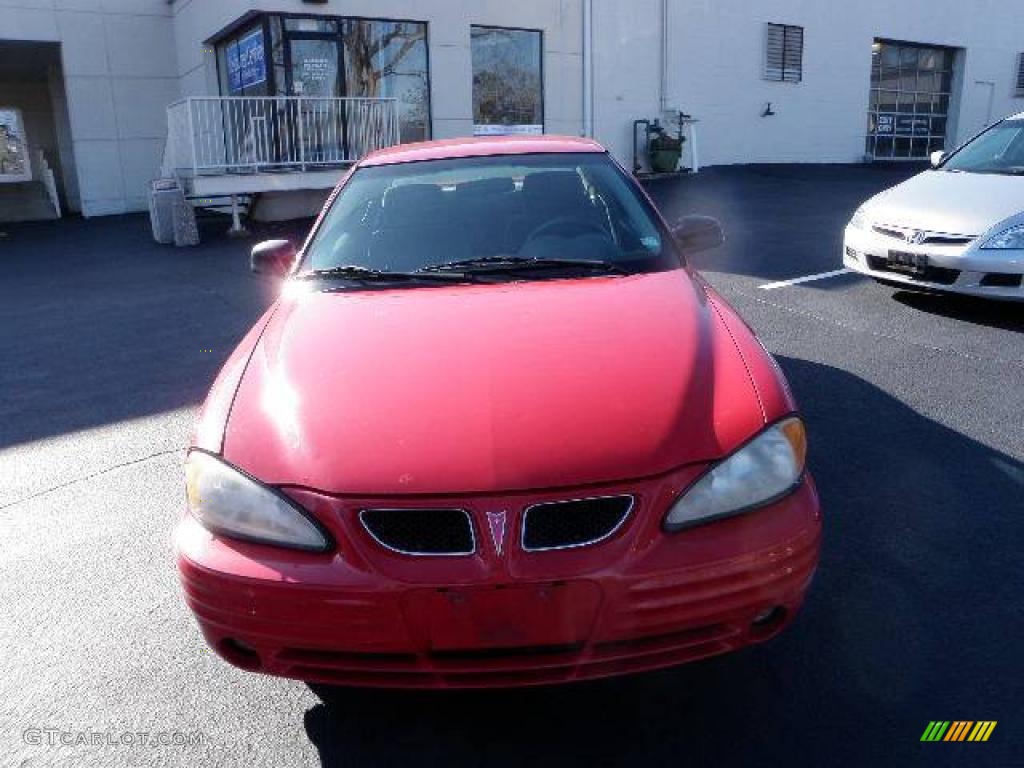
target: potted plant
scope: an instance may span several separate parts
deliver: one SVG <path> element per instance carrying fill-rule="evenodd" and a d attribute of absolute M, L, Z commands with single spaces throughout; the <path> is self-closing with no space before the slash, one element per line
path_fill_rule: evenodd
<path fill-rule="evenodd" d="M 663 132 L 654 135 L 649 142 L 649 160 L 652 171 L 662 173 L 673 172 L 677 169 L 682 150 L 683 138 L 671 136 Z"/>

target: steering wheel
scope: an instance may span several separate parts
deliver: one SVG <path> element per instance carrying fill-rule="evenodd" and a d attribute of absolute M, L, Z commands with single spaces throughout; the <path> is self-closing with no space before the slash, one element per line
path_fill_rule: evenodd
<path fill-rule="evenodd" d="M 592 233 L 597 233 L 607 238 L 609 233 L 600 224 L 571 216 L 561 216 L 550 220 L 533 229 L 525 238 L 523 242 L 523 248 L 534 240 L 546 235 L 552 234 L 556 231 L 576 232 L 581 234 Z"/>

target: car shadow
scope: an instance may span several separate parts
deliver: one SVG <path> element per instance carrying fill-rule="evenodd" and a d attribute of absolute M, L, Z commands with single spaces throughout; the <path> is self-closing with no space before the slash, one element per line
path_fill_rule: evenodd
<path fill-rule="evenodd" d="M 953 294 L 946 294 L 906 291 L 898 291 L 893 294 L 893 298 L 900 303 L 916 310 L 976 325 L 1018 332 L 1024 331 L 1024 303 L 1007 301 L 1000 301 Z"/>
<path fill-rule="evenodd" d="M 305 713 L 305 729 L 325 766 L 418 764 L 469 765 L 579 764 L 766 765 L 785 764 L 866 765 L 936 765 L 961 756 L 919 743 L 929 719 L 995 719 L 1004 736 L 985 745 L 985 764 L 1009 764 L 1024 695 L 1016 643 L 1024 630 L 1020 599 L 1024 585 L 1019 560 L 1024 543 L 1020 498 L 1024 497 L 1024 463 L 921 415 L 887 393 L 847 371 L 803 360 L 780 358 L 809 426 L 811 465 L 822 499 L 827 526 L 821 564 L 803 611 L 789 630 L 770 642 L 729 655 L 658 673 L 551 688 L 458 692 L 413 692 L 309 686 L 321 700 Z"/>

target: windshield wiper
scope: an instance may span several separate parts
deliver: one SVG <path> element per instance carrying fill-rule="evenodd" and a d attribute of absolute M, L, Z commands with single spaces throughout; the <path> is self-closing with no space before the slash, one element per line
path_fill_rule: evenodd
<path fill-rule="evenodd" d="M 356 265 L 344 265 L 333 267 L 313 270 L 297 275 L 297 279 L 334 278 L 367 281 L 409 281 L 440 280 L 454 282 L 467 280 L 469 275 L 456 271 L 452 271 L 437 273 L 425 273 L 421 271 L 409 272 L 380 270 Z"/>
<path fill-rule="evenodd" d="M 632 274 L 629 270 L 615 263 L 600 260 L 560 258 L 536 258 L 513 255 L 492 255 L 430 265 L 419 269 L 416 274 L 430 273 L 437 274 L 509 272 L 520 270 L 545 269 L 583 269 L 621 274 Z"/>

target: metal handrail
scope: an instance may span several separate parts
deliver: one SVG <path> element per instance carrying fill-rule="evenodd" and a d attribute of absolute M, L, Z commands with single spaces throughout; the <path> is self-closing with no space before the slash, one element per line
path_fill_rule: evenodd
<path fill-rule="evenodd" d="M 251 172 L 328 167 L 353 163 L 370 151 L 399 143 L 398 99 L 391 97 L 222 96 L 189 96 L 168 105 L 168 142 L 166 156 L 169 170 L 177 175 L 216 173 Z"/>

